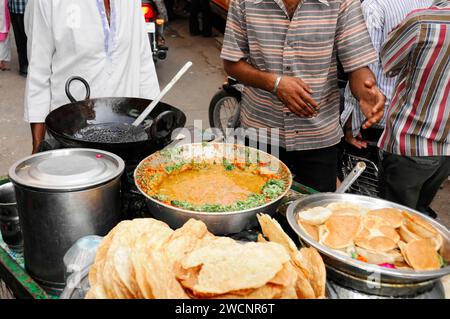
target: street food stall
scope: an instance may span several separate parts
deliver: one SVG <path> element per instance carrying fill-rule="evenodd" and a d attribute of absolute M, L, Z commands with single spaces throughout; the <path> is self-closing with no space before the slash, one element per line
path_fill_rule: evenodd
<path fill-rule="evenodd" d="M 42 280 L 43 272 L 37 277 L 28 273 L 22 254 L 12 252 L 2 243 L 0 251 L 0 272 L 3 292 L 21 298 L 58 298 L 63 288 L 62 298 L 214 298 L 221 297 L 244 298 L 319 298 L 445 298 L 444 289 L 440 279 L 449 274 L 448 259 L 449 230 L 444 226 L 408 208 L 378 199 L 350 194 L 321 194 L 293 181 L 289 171 L 283 164 L 266 153 L 234 144 L 204 142 L 199 144 L 182 144 L 153 153 L 122 176 L 122 191 L 127 186 L 139 195 L 131 201 L 142 203 L 142 211 L 130 216 L 130 212 L 122 213 L 120 220 L 133 219 L 110 227 L 113 231 L 93 232 L 106 238 L 98 245 L 97 255 L 79 275 L 81 281 L 70 287 L 59 287 L 61 282 Z M 205 178 L 211 179 L 210 174 L 214 174 L 216 183 L 225 182 L 220 175 L 231 176 L 238 173 L 240 181 L 249 178 L 253 185 L 259 181 L 263 196 L 251 196 L 251 201 L 235 201 L 220 194 L 220 184 L 212 189 L 202 188 L 201 181 Z M 233 285 L 225 291 L 215 289 L 222 286 L 223 281 L 202 282 L 208 275 L 208 269 L 215 273 L 236 260 L 237 256 L 244 256 L 238 269 L 248 269 L 249 273 L 229 272 L 229 276 L 243 279 L 257 268 L 262 277 L 255 288 L 250 281 L 245 286 Z M 145 252 L 150 246 L 163 247 L 165 252 L 179 245 L 176 238 L 191 243 L 193 251 L 180 257 L 161 256 L 161 247 L 154 249 L 158 261 L 167 258 L 166 264 L 153 264 Z M 202 205 L 201 198 L 210 196 L 225 200 L 219 205 Z M 251 152 L 256 152 L 257 166 L 229 158 L 249 158 Z M 98 273 L 110 273 L 114 268 L 118 277 L 111 282 Z M 180 261 L 184 268 L 167 273 L 161 269 L 175 269 Z M 167 281 L 167 289 L 155 290 L 162 283 L 157 280 Z M 177 193 L 173 185 L 183 185 L 183 193 Z M 286 247 L 277 252 L 265 248 L 269 242 L 275 250 Z M 272 259 L 280 261 L 276 265 L 263 262 Z M 309 268 L 311 264 L 323 265 L 323 269 Z M 224 262 L 222 252 L 232 257 Z M 299 281 L 299 273 L 306 277 L 307 281 Z M 129 279 L 138 286 L 126 286 Z M 131 264 L 133 277 L 126 273 Z M 155 272 L 165 279 L 151 277 Z M 107 153 L 94 150 L 107 158 Z M 177 200 L 171 200 L 169 196 L 179 196 Z M 57 156 L 54 151 L 43 153 Z M 227 264 L 218 265 L 217 259 Z M 114 293 L 105 295 L 105 289 Z"/>
<path fill-rule="evenodd" d="M 41 146 L 41 152 L 18 161 L 10 168 L 8 176 L 0 180 L 1 187 L 0 216 L 3 238 L 0 242 L 0 298 L 152 298 L 190 298 L 197 299 L 220 298 L 300 299 L 323 298 L 446 298 L 441 279 L 450 274 L 450 230 L 442 224 L 407 207 L 372 197 L 344 193 L 364 170 L 364 163 L 356 165 L 336 193 L 319 193 L 295 181 L 288 167 L 276 157 L 261 150 L 219 139 L 194 141 L 189 136 L 173 132 L 184 127 L 186 116 L 178 108 L 148 100 L 123 98 L 89 99 L 88 93 L 86 99 L 60 107 L 47 115 L 46 124 L 51 136 Z M 154 107 L 142 127 L 133 125 L 149 104 Z M 76 80 L 83 82 L 89 94 L 89 85 L 78 77 L 67 82 L 67 93 L 70 98 L 70 82 Z"/>

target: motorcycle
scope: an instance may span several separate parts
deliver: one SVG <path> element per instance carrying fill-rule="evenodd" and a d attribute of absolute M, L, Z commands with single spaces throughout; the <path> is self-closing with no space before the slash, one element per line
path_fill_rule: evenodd
<path fill-rule="evenodd" d="M 154 61 L 166 59 L 168 50 L 168 48 L 165 44 L 164 33 L 165 22 L 167 21 L 167 15 L 164 3 L 162 0 L 142 0 L 142 10 L 145 18 L 147 30 Z"/>
<path fill-rule="evenodd" d="M 209 121 L 211 127 L 220 129 L 225 134 L 227 128 L 237 128 L 240 124 L 240 103 L 244 86 L 236 80 L 231 77 L 227 77 L 226 81 L 219 90 L 213 97 L 210 103 L 209 110 Z"/>

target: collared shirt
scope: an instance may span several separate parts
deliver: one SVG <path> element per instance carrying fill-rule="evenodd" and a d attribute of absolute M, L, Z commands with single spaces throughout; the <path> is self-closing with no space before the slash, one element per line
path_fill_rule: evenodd
<path fill-rule="evenodd" d="M 392 76 L 399 74 L 399 78 L 390 107 L 387 112 L 386 128 L 379 142 L 379 147 L 387 152 L 399 155 L 414 156 L 450 156 L 450 96 L 450 1 L 444 1 L 430 8 L 414 11 L 399 28 L 393 31 L 381 52 L 381 57 L 385 72 Z"/>
<path fill-rule="evenodd" d="M 278 128 L 280 132 L 280 143 L 289 151 L 325 148 L 339 143 L 342 135 L 339 119 L 339 94 L 337 82 L 337 70 L 336 55 L 338 55 L 346 72 L 351 72 L 376 61 L 377 57 L 370 40 L 361 10 L 360 0 L 304 0 L 300 2 L 291 20 L 282 0 L 232 0 L 229 10 L 227 24 L 221 56 L 223 59 L 236 62 L 244 58 L 257 69 L 283 75 L 298 77 L 307 83 L 313 90 L 312 98 L 321 106 L 316 118 L 301 118 L 292 113 L 273 93 L 252 87 L 245 87 L 242 97 L 241 108 L 241 122 L 244 128 Z"/>
<path fill-rule="evenodd" d="M 24 14 L 27 4 L 28 0 L 9 0 L 9 9 L 10 13 L 19 14 Z"/>
<path fill-rule="evenodd" d="M 153 99 L 159 94 L 159 86 L 140 1 L 110 0 L 111 11 L 109 24 L 106 15 L 103 0 L 31 0 L 28 5 L 25 15 L 25 30 L 28 37 L 28 48 L 29 66 L 25 94 L 24 120 L 31 123 L 43 123 L 49 112 L 70 102 L 65 93 L 65 83 L 73 75 L 82 76 L 90 85 L 92 97 L 139 97 Z M 78 99 L 85 97 L 85 88 L 77 81 L 70 87 L 74 97 Z"/>
<path fill-rule="evenodd" d="M 408 14 L 414 10 L 422 8 L 428 8 L 433 4 L 433 0 L 365 0 L 362 5 L 362 9 L 373 45 L 378 54 L 381 50 L 383 43 L 387 40 L 389 33 L 403 21 Z M 345 104 L 344 111 L 341 116 L 341 123 L 344 125 L 352 114 L 352 127 L 354 136 L 358 135 L 361 127 L 366 118 L 360 109 L 359 104 L 352 94 L 348 84 L 345 91 Z M 384 75 L 383 68 L 380 60 L 368 66 L 373 72 L 377 80 L 378 87 L 386 97 L 386 109 L 389 107 L 397 79 L 397 77 L 388 77 Z M 374 125 L 375 128 L 384 128 L 385 122 L 384 116 L 378 124 Z"/>

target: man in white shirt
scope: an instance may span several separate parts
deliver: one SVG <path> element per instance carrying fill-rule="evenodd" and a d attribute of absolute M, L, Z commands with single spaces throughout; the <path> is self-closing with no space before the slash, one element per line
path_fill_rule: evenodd
<path fill-rule="evenodd" d="M 152 99 L 156 97 L 160 91 L 141 7 L 141 1 L 101 0 L 34 0 L 29 2 L 25 15 L 25 23 L 28 39 L 28 48 L 29 66 L 25 97 L 25 106 L 24 119 L 31 124 L 33 139 L 33 154 L 37 151 L 45 135 L 45 117 L 54 109 L 70 102 L 66 96 L 64 88 L 66 80 L 72 76 L 77 75 L 86 79 L 90 85 L 92 97 L 138 97 Z M 72 89 L 75 97 L 81 98 L 84 96 L 83 87 L 74 84 Z"/>

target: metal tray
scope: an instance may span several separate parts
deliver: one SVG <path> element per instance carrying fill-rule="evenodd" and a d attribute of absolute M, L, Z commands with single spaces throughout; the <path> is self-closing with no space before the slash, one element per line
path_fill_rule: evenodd
<path fill-rule="evenodd" d="M 364 196 L 347 194 L 324 193 L 311 195 L 293 202 L 288 208 L 287 213 L 287 217 L 289 224 L 299 237 L 300 241 L 304 244 L 316 248 L 321 254 L 326 264 L 349 275 L 370 280 L 388 284 L 409 285 L 435 281 L 442 277 L 450 274 L 450 265 L 438 270 L 428 271 L 397 270 L 366 263 L 351 258 L 315 241 L 298 226 L 297 221 L 297 213 L 305 209 L 320 206 L 325 206 L 333 202 L 342 202 L 344 201 L 362 205 L 371 209 L 388 208 L 395 208 L 407 211 L 415 215 L 419 215 L 432 225 L 439 231 L 443 238 L 443 243 L 442 256 L 448 264 L 450 261 L 450 230 L 436 221 L 416 211 L 401 205 L 387 201 Z"/>

